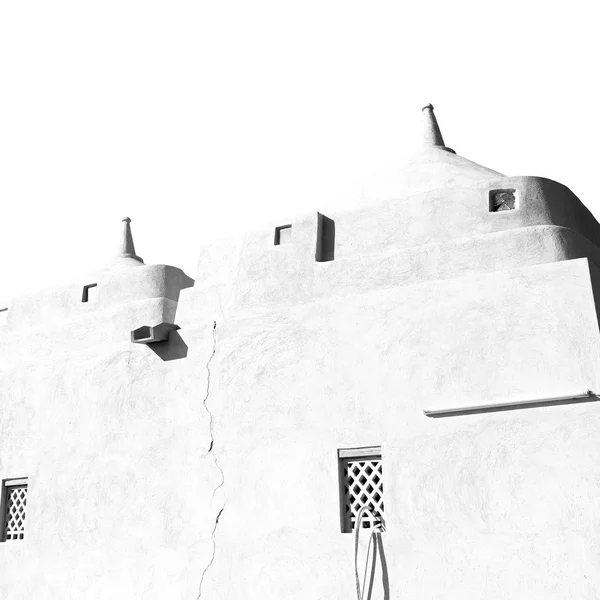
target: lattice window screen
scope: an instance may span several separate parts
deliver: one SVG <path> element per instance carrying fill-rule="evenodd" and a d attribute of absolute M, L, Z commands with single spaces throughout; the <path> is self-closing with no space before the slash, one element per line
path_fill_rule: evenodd
<path fill-rule="evenodd" d="M 360 509 L 364 507 L 368 507 L 373 514 L 364 513 L 361 523 L 363 528 L 370 528 L 379 524 L 384 510 L 383 493 L 382 461 L 380 448 L 374 448 L 369 454 L 365 450 L 357 449 L 355 457 L 351 455 L 352 450 L 339 451 L 340 459 L 341 473 L 342 529 L 344 533 L 352 532 Z M 372 451 L 377 450 L 377 455 Z"/>
<path fill-rule="evenodd" d="M 21 483 L 13 486 L 9 483 L 5 483 L 4 512 L 4 524 L 3 541 L 16 540 L 24 539 L 24 526 L 27 498 L 27 484 Z"/>

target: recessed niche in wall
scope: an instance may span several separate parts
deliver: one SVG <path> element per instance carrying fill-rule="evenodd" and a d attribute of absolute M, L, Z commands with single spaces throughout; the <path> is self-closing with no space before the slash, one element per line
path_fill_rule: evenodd
<path fill-rule="evenodd" d="M 490 212 L 498 212 L 517 209 L 517 193 L 515 189 L 497 189 L 489 192 L 489 208 Z"/>
<path fill-rule="evenodd" d="M 383 500 L 383 488 L 381 447 L 370 447 L 338 450 L 338 457 L 340 492 L 340 505 L 341 529 L 343 533 L 351 533 L 354 528 L 359 511 L 364 507 L 370 509 L 364 515 L 361 521 L 362 528 L 370 528 L 380 524 L 383 516 L 384 507 Z"/>
<path fill-rule="evenodd" d="M 86 285 L 83 287 L 82 298 L 82 303 L 89 303 L 96 302 L 97 298 L 97 282 L 92 284 Z"/>
<path fill-rule="evenodd" d="M 334 260 L 335 244 L 335 222 L 331 219 L 317 212 L 318 223 L 317 221 L 317 240 L 315 258 L 317 262 L 324 262 Z"/>
<path fill-rule="evenodd" d="M 27 478 L 21 478 L 19 479 L 9 479 L 3 480 L 2 485 L 0 502 L 1 528 L 1 536 L 0 541 L 22 540 L 24 537 L 24 527 L 27 498 Z"/>
<path fill-rule="evenodd" d="M 281 245 L 291 243 L 291 239 L 292 225 L 288 224 L 289 225 L 280 226 L 275 228 L 274 245 Z"/>

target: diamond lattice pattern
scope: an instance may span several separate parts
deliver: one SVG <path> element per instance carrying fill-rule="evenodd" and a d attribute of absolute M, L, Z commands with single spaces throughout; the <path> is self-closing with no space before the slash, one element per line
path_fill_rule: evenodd
<path fill-rule="evenodd" d="M 24 525 L 27 496 L 27 485 L 20 485 L 18 486 L 10 486 L 6 488 L 6 505 L 4 536 L 4 540 L 12 540 L 23 539 L 24 535 Z"/>
<path fill-rule="evenodd" d="M 344 488 L 344 531 L 349 532 L 353 531 L 357 516 L 361 508 L 365 507 L 369 508 L 370 512 L 365 513 L 361 521 L 363 528 L 369 528 L 379 524 L 384 509 L 383 498 L 382 465 L 381 456 L 356 459 L 349 458 L 344 460 L 343 480 Z"/>

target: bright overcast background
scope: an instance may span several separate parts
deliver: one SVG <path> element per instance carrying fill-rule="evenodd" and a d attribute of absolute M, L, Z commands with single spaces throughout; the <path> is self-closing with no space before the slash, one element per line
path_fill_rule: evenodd
<path fill-rule="evenodd" d="M 0 239 L 0 299 L 79 278 L 79 273 L 104 264 L 115 251 L 122 217 L 131 216 L 136 248 L 146 262 L 178 265 L 194 278 L 199 246 L 245 229 L 281 224 L 288 216 L 319 210 L 325 212 L 373 201 L 382 181 L 390 181 L 419 144 L 421 106 L 433 103 L 446 143 L 461 155 L 506 174 L 546 176 L 568 185 L 598 217 L 600 213 L 597 178 L 600 137 L 598 1 L 401 1 L 189 1 L 77 0 L 5 1 L 0 4 L 0 181 L 2 232 Z"/>

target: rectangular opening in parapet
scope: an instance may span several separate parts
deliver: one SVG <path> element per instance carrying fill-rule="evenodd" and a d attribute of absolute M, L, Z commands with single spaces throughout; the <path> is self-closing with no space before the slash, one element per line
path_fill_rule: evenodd
<path fill-rule="evenodd" d="M 489 208 L 490 212 L 499 212 L 517 209 L 517 193 L 515 189 L 498 189 L 489 191 Z"/>
<path fill-rule="evenodd" d="M 361 528 L 369 528 L 381 526 L 384 510 L 383 495 L 382 461 L 381 446 L 364 448 L 344 449 L 338 450 L 339 484 L 341 527 L 342 533 L 350 533 L 354 530 L 359 514 L 363 508 L 369 509 L 362 513 L 360 524 Z"/>
<path fill-rule="evenodd" d="M 0 541 L 22 540 L 24 537 L 24 527 L 27 499 L 27 478 L 19 479 L 7 479 L 2 482 L 1 496 L 0 500 L 1 522 L 1 536 Z"/>
<path fill-rule="evenodd" d="M 86 285 L 83 287 L 82 300 L 83 303 L 89 303 L 96 302 L 97 298 L 97 282 L 92 284 Z"/>
<path fill-rule="evenodd" d="M 292 225 L 288 224 L 289 225 L 280 226 L 275 228 L 274 245 L 281 245 L 290 243 L 291 239 Z"/>
<path fill-rule="evenodd" d="M 317 226 L 317 241 L 315 258 L 317 262 L 324 262 L 334 260 L 335 246 L 335 222 L 331 219 L 317 212 L 318 221 Z"/>

